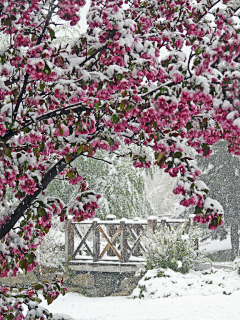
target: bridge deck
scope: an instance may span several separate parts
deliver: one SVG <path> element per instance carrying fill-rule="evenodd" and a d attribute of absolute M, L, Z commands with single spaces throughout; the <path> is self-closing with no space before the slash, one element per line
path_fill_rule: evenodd
<path fill-rule="evenodd" d="M 72 270 L 79 271 L 86 271 L 107 272 L 115 272 L 119 273 L 128 272 L 135 272 L 143 265 L 144 261 L 143 259 L 138 258 L 129 260 L 129 261 L 121 263 L 118 259 L 112 259 L 115 257 L 107 257 L 98 261 L 94 262 L 91 258 L 82 257 L 74 260 L 70 260 L 68 263 L 68 268 Z"/>

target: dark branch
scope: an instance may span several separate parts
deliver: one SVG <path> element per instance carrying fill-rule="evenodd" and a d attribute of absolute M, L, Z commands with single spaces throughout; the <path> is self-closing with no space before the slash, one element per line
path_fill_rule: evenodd
<path fill-rule="evenodd" d="M 95 157 L 82 154 L 82 155 L 96 160 L 105 162 L 109 164 L 112 164 L 112 162 L 110 162 L 101 158 L 97 158 Z"/>
<path fill-rule="evenodd" d="M 28 84 L 28 80 L 30 75 L 28 74 L 26 74 L 24 80 L 23 86 L 21 91 L 18 97 L 16 105 L 13 112 L 13 120 L 16 120 L 17 115 L 20 104 L 21 104 L 23 95 L 26 90 L 27 84 Z M 37 42 L 36 45 L 38 45 L 40 44 L 48 26 L 53 12 L 54 8 L 51 8 L 49 11 L 44 27 L 40 36 L 39 37 Z"/>
<path fill-rule="evenodd" d="M 80 103 L 76 103 L 78 104 L 71 105 L 64 108 L 58 109 L 45 114 L 39 117 L 35 120 L 31 120 L 27 121 L 23 127 L 22 126 L 21 131 L 33 124 L 35 124 L 41 121 L 49 119 L 53 117 L 59 116 L 62 115 L 67 115 L 71 113 L 72 111 L 75 113 L 81 112 L 86 110 L 88 108 L 81 105 L 79 106 Z M 10 138 L 11 138 L 16 134 L 18 134 L 18 130 L 14 131 L 12 130 L 8 130 L 4 136 L 3 135 L 2 140 L 4 141 L 5 145 Z M 71 109 L 75 107 L 78 106 L 77 108 L 73 109 Z"/>
<path fill-rule="evenodd" d="M 42 181 L 42 185 L 37 186 L 38 190 L 32 195 L 28 195 L 20 202 L 18 206 L 14 211 L 14 212 L 0 229 L 0 239 L 1 239 L 6 236 L 6 235 L 14 226 L 21 217 L 24 216 L 25 211 L 29 208 L 36 199 L 39 194 L 45 189 L 46 189 L 48 185 L 60 172 L 64 170 L 66 166 L 77 158 L 83 154 L 79 153 L 81 154 L 74 153 L 70 162 L 66 164 L 65 158 L 63 158 L 56 164 L 50 169 L 47 172 L 44 177 Z"/>

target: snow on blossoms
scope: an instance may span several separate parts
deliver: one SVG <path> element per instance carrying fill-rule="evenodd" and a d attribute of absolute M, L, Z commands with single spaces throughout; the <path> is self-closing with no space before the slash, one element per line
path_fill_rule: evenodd
<path fill-rule="evenodd" d="M 240 57 L 240 23 L 238 15 L 239 0 L 214 0 L 208 3 L 204 0 L 193 1 L 125 0 L 92 0 L 87 15 L 87 30 L 66 43 L 59 44 L 54 28 L 55 16 L 73 26 L 79 21 L 80 11 L 87 1 L 77 0 L 22 0 L 21 2 L 2 0 L 0 4 L 0 31 L 8 42 L 0 51 L 0 199 L 1 203 L 0 230 L 2 262 L 0 276 L 15 275 L 20 268 L 27 271 L 35 265 L 34 251 L 50 228 L 53 216 L 57 215 L 63 222 L 69 213 L 77 221 L 92 217 L 97 209 L 99 196 L 88 185 L 73 164 L 78 157 L 94 158 L 98 161 L 105 161 L 96 156 L 96 152 L 103 149 L 119 157 L 130 156 L 134 166 L 147 168 L 153 163 L 173 177 L 178 178 L 174 193 L 182 195 L 181 205 L 195 207 L 196 221 L 208 223 L 211 230 L 223 224 L 223 211 L 218 203 L 208 197 L 208 188 L 199 182 L 200 171 L 196 163 L 188 154 L 189 146 L 204 157 L 210 157 L 212 145 L 220 140 L 227 140 L 229 153 L 240 156 Z M 54 179 L 63 179 L 73 185 L 79 185 L 79 195 L 69 203 L 62 203 L 61 199 L 46 197 L 45 190 Z M 122 143 L 128 146 L 127 154 L 120 154 L 119 147 Z M 15 306 L 14 317 L 22 318 L 22 313 Z M 155 161 L 148 156 L 148 147 L 154 151 Z M 10 316 L 10 309 L 4 309 L 4 316 Z"/>
<path fill-rule="evenodd" d="M 97 200 L 102 196 L 98 195 L 95 195 L 95 193 L 89 190 L 79 194 L 76 198 L 76 200 L 71 200 L 69 204 L 69 213 L 74 214 L 74 216 L 73 220 L 78 222 L 91 218 L 95 215 L 95 210 L 100 206 L 97 204 Z"/>

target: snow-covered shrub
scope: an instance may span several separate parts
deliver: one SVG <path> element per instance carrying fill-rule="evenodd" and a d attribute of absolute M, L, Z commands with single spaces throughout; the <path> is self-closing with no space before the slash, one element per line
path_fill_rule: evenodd
<path fill-rule="evenodd" d="M 146 298 L 155 299 L 167 297 L 174 297 L 200 295 L 209 296 L 213 294 L 219 294 L 229 295 L 238 290 L 240 290 L 240 279 L 235 270 L 223 269 L 216 269 L 212 268 L 204 271 L 196 271 L 190 270 L 189 274 L 182 274 L 169 269 L 159 269 L 149 270 L 139 282 L 137 287 L 134 290 L 131 296 L 133 298 Z"/>
<path fill-rule="evenodd" d="M 42 267 L 45 267 L 56 268 L 61 267 L 64 260 L 64 253 L 63 249 L 64 245 L 64 237 L 63 226 L 56 218 L 54 219 L 53 220 L 53 224 L 50 230 L 44 238 L 40 246 L 37 248 L 36 253 L 37 261 L 41 271 Z"/>
<path fill-rule="evenodd" d="M 175 271 L 183 273 L 188 273 L 192 267 L 194 262 L 198 261 L 206 261 L 206 259 L 200 251 L 196 249 L 196 240 L 201 236 L 201 230 L 198 228 L 190 228 L 189 234 L 184 234 L 186 227 L 186 222 L 175 229 L 174 228 L 171 232 L 167 226 L 159 232 L 149 234 L 143 238 L 143 243 L 145 247 L 146 251 L 144 254 L 146 260 L 146 264 L 144 267 L 145 270 L 150 270 L 156 268 L 169 268 Z"/>

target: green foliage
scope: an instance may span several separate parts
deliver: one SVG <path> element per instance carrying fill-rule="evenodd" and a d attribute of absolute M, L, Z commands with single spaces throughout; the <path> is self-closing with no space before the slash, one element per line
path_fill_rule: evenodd
<path fill-rule="evenodd" d="M 149 270 L 157 268 L 169 268 L 175 271 L 183 273 L 188 273 L 193 266 L 193 263 L 200 260 L 203 261 L 207 259 L 195 248 L 196 240 L 201 236 L 201 232 L 199 228 L 191 228 L 188 234 L 184 234 L 186 227 L 186 222 L 174 230 L 170 231 L 168 227 L 166 227 L 162 230 L 154 234 L 151 233 L 143 239 L 143 243 L 147 251 L 144 254 L 146 261 L 145 270 Z"/>

